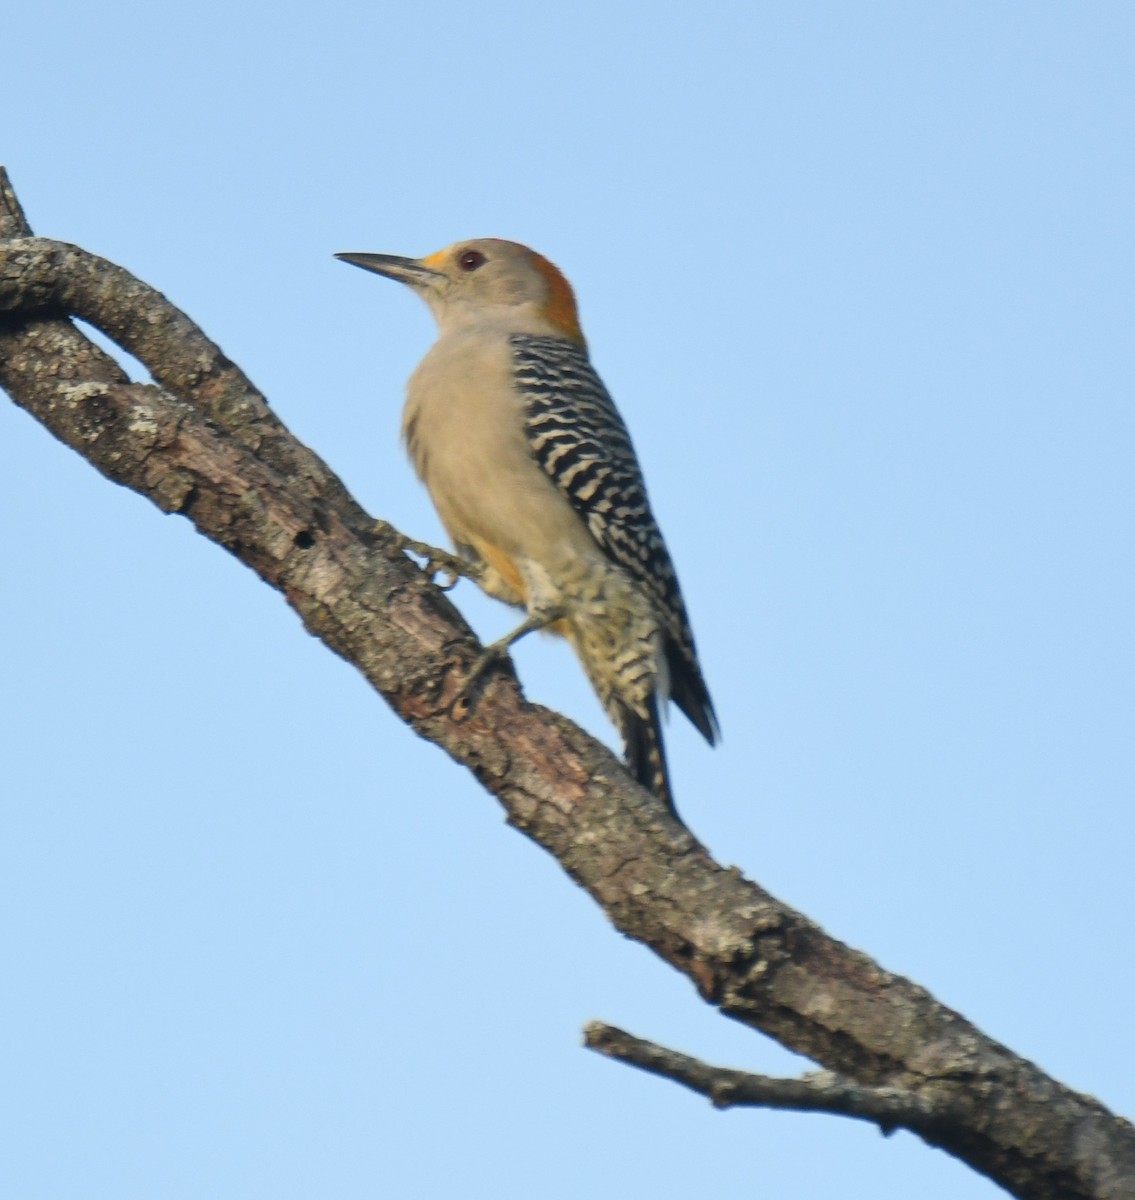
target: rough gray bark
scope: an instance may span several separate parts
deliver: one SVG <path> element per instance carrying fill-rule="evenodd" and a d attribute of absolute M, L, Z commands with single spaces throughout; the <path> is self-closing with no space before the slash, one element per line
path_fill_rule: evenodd
<path fill-rule="evenodd" d="M 591 1047 L 694 1087 L 718 1103 L 813 1109 L 872 1120 L 885 1130 L 905 1127 L 1020 1196 L 1036 1200 L 1118 1200 L 1135 1196 L 1135 1127 L 994 1042 L 920 988 L 832 938 L 733 869 L 725 869 L 647 793 L 635 785 L 610 752 L 565 719 L 525 700 L 508 666 L 494 669 L 473 711 L 452 704 L 479 646 L 450 601 L 402 551 L 397 533 L 367 517 L 324 463 L 290 435 L 242 373 L 167 300 L 120 269 L 70 246 L 33 239 L 5 176 L 0 171 L 0 382 L 14 401 L 112 480 L 146 495 L 164 511 L 180 513 L 284 595 L 313 634 L 362 672 L 405 722 L 470 769 L 505 808 L 510 822 L 550 852 L 616 925 L 689 977 L 705 1001 L 822 1065 L 823 1074 L 777 1081 L 713 1068 L 602 1026 L 588 1029 Z M 89 321 L 146 365 L 155 383 L 136 384 L 71 324 L 70 315 Z"/>

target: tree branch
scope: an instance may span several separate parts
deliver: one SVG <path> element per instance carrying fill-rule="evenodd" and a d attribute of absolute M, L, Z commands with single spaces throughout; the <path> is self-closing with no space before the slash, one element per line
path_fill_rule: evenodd
<path fill-rule="evenodd" d="M 663 1047 L 601 1022 L 591 1022 L 584 1028 L 584 1045 L 600 1053 L 680 1084 L 708 1098 L 716 1108 L 759 1107 L 841 1115 L 876 1123 L 885 1135 L 900 1127 L 925 1133 L 957 1119 L 961 1114 L 951 1094 L 934 1097 L 927 1088 L 919 1092 L 897 1087 L 865 1086 L 830 1072 L 815 1072 L 796 1079 L 767 1076 L 712 1066 L 690 1056 Z"/>
<path fill-rule="evenodd" d="M 1135 1195 L 1135 1129 L 1092 1099 L 1064 1087 L 983 1034 L 920 988 L 843 945 L 733 869 L 721 868 L 656 799 L 634 784 L 612 753 L 565 719 L 525 700 L 509 667 L 493 667 L 476 708 L 466 714 L 451 705 L 479 648 L 468 627 L 440 590 L 401 551 L 398 536 L 371 521 L 317 456 L 290 436 L 252 385 L 181 312 L 125 272 L 71 247 L 35 240 L 0 172 L 0 385 L 17 403 L 114 481 L 146 495 L 164 511 L 180 513 L 284 595 L 311 632 L 364 674 L 403 720 L 463 764 L 502 802 L 510 822 L 550 852 L 620 928 L 688 976 L 705 1001 L 863 1088 L 884 1089 L 950 1108 L 949 1120 L 919 1127 L 915 1102 L 901 1123 L 1015 1193 L 1036 1200 L 1117 1200 Z M 62 315 L 78 313 L 142 359 L 156 383 L 135 384 Z"/>

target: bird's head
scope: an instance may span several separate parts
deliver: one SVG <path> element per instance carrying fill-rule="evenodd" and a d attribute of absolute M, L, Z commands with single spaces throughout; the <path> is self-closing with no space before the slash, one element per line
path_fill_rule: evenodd
<path fill-rule="evenodd" d="M 337 253 L 336 258 L 406 284 L 424 298 L 443 330 L 477 322 L 542 322 L 561 335 L 583 342 L 573 290 L 564 276 L 549 260 L 525 246 L 505 240 L 485 238 L 463 241 L 421 259 L 369 253 Z"/>

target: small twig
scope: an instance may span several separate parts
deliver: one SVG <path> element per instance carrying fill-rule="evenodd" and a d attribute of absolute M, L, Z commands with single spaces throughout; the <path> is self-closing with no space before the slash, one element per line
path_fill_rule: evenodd
<path fill-rule="evenodd" d="M 773 1077 L 713 1066 L 601 1022 L 591 1022 L 584 1028 L 584 1045 L 607 1056 L 678 1083 L 706 1097 L 719 1109 L 745 1106 L 833 1114 L 873 1122 L 887 1135 L 901 1127 L 920 1133 L 957 1115 L 952 1098 L 941 1094 L 929 1095 L 894 1086 L 864 1086 L 832 1072 L 820 1071 L 797 1078 Z"/>

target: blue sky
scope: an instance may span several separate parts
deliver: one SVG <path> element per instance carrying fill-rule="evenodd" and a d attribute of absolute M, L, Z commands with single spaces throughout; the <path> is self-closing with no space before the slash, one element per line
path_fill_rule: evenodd
<path fill-rule="evenodd" d="M 433 336 L 428 313 L 400 288 L 333 261 L 335 250 L 424 254 L 465 236 L 504 236 L 535 245 L 574 279 L 594 358 L 629 423 L 684 587 L 725 740 L 714 752 L 676 715 L 668 737 L 679 808 L 713 852 L 1068 1083 L 1131 1115 L 1135 644 L 1132 633 L 1135 13 L 1126 4 L 596 5 L 323 4 L 309 9 L 203 3 L 155 10 L 114 1 L 21 5 L 6 16 L 4 160 L 37 231 L 105 254 L 164 291 L 223 345 L 371 511 L 428 540 L 441 531 L 396 442 L 403 381 Z M 280 598 L 180 520 L 107 483 L 11 406 L 0 406 L 0 537 L 4 546 L 0 662 L 0 926 L 5 954 L 0 1130 L 5 1191 L 20 1198 L 329 1196 L 604 1197 L 994 1197 L 994 1186 L 917 1141 L 831 1118 L 727 1112 L 579 1049 L 580 1026 L 595 1017 L 724 1064 L 792 1074 L 809 1066 L 700 1005 L 688 983 L 617 934 L 553 862 L 511 830 L 473 780 L 402 726 L 356 674 L 307 636 Z M 530 638 L 515 656 L 529 695 L 612 737 L 567 650 Z M 512 615 L 461 585 L 454 598 L 486 638 L 506 630 Z"/>

